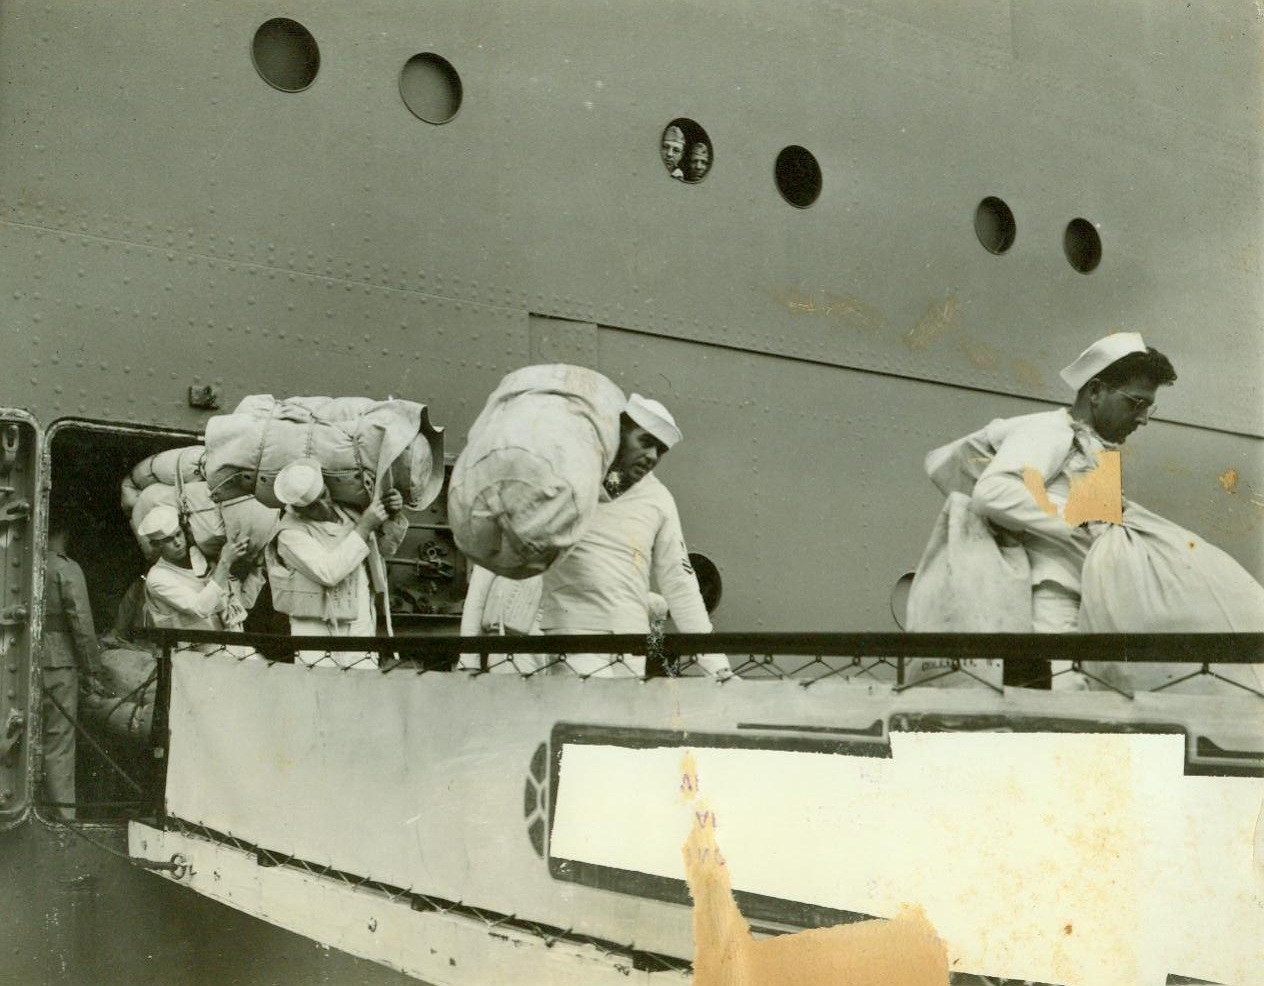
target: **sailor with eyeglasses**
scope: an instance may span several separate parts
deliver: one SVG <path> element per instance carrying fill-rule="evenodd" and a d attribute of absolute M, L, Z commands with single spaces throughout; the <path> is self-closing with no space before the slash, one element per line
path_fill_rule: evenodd
<path fill-rule="evenodd" d="M 972 508 L 997 525 L 1020 536 L 1031 564 L 1033 631 L 1038 632 L 1067 632 L 1077 630 L 1081 569 L 1096 534 L 1105 528 L 1069 522 L 1065 514 L 1073 481 L 1097 470 L 1102 452 L 1119 448 L 1136 429 L 1146 424 L 1154 410 L 1157 388 L 1174 382 L 1177 376 L 1167 356 L 1146 345 L 1139 333 L 1119 332 L 1096 341 L 1060 373 L 1063 380 L 1077 392 L 1072 406 L 1029 416 L 1007 433 L 973 489 Z"/>
<path fill-rule="evenodd" d="M 1079 623 L 1082 573 L 1091 547 L 1102 533 L 1123 520 L 1122 480 L 1117 448 L 1154 413 L 1157 388 L 1173 383 L 1177 376 L 1168 358 L 1146 344 L 1139 333 L 1123 332 L 1108 335 L 1089 346 L 1060 375 L 1077 394 L 1071 406 L 992 422 L 981 430 L 935 450 L 926 459 L 927 474 L 948 499 L 919 567 L 909 602 L 911 629 L 983 632 L 1030 630 L 1039 633 L 1075 632 Z M 1005 662 L 1004 683 L 1031 687 L 1086 688 L 1082 675 L 1070 673 L 1070 663 L 1018 659 Z"/>

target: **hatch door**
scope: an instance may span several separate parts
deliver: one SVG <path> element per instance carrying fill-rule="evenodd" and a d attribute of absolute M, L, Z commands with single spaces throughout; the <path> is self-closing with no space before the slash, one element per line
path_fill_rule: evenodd
<path fill-rule="evenodd" d="M 32 716 L 39 707 L 32 708 L 31 679 L 34 615 L 37 603 L 34 592 L 38 559 L 35 548 L 35 506 L 38 493 L 42 434 L 33 417 L 22 410 L 0 407 L 0 830 L 11 828 L 22 822 L 30 806 Z"/>

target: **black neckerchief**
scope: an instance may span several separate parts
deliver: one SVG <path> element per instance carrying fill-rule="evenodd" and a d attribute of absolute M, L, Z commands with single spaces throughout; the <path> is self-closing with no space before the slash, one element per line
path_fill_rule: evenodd
<path fill-rule="evenodd" d="M 608 496 L 612 499 L 616 499 L 626 491 L 628 487 L 623 486 L 623 479 L 620 473 L 612 470 L 606 474 L 603 480 L 603 487 Z"/>

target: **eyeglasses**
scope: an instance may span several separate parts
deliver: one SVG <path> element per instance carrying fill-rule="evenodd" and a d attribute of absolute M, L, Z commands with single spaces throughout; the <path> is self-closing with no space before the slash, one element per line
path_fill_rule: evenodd
<path fill-rule="evenodd" d="M 1153 400 L 1136 396 L 1099 380 L 1102 385 L 1108 389 L 1122 396 L 1128 400 L 1136 414 L 1146 413 L 1148 415 L 1155 413 L 1157 409 L 1157 403 Z"/>

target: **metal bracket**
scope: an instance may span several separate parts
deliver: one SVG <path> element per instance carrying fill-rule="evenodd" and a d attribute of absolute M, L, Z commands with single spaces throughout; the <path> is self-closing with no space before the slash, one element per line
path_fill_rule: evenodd
<path fill-rule="evenodd" d="M 188 403 L 191 408 L 210 410 L 218 410 L 221 406 L 221 394 L 218 388 L 212 385 L 199 386 L 191 385 L 188 389 Z"/>
<path fill-rule="evenodd" d="M 0 626 L 20 626 L 26 624 L 29 616 L 27 608 L 24 604 L 14 604 L 0 611 Z"/>
<path fill-rule="evenodd" d="M 6 725 L 4 738 L 0 742 L 0 766 L 11 768 L 15 765 L 25 729 L 25 717 L 18 709 L 11 709 Z"/>
<path fill-rule="evenodd" d="M 20 431 L 18 425 L 13 422 L 6 422 L 0 432 L 0 475 L 7 476 L 12 470 L 16 464 L 20 447 Z"/>
<path fill-rule="evenodd" d="M 429 578 L 445 581 L 454 581 L 456 574 L 455 566 L 451 562 L 445 561 L 443 556 L 448 552 L 441 546 L 431 543 L 418 548 L 417 556 L 412 558 L 405 557 L 385 559 L 387 566 L 410 568 L 419 579 Z"/>
<path fill-rule="evenodd" d="M 0 525 L 4 525 L 24 521 L 30 516 L 31 508 L 30 502 L 25 499 L 17 499 L 6 503 L 0 508 Z"/>

